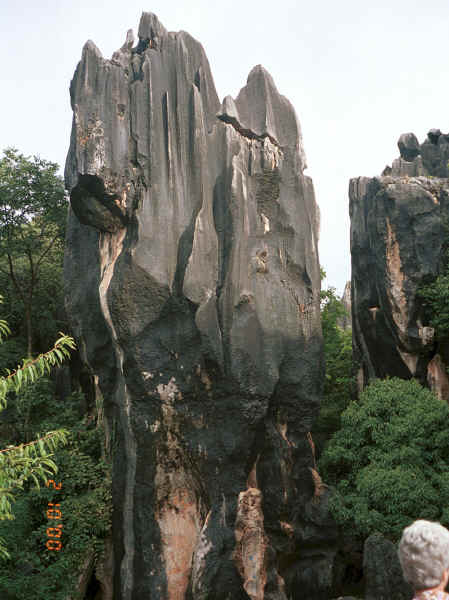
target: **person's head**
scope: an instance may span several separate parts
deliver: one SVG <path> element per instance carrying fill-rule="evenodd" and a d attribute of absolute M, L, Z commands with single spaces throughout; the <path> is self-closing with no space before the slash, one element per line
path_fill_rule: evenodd
<path fill-rule="evenodd" d="M 449 564 L 449 531 L 439 523 L 422 520 L 418 520 L 404 529 L 399 546 L 399 558 L 405 579 L 413 586 L 415 590 L 420 590 L 437 587 L 448 574 Z"/>

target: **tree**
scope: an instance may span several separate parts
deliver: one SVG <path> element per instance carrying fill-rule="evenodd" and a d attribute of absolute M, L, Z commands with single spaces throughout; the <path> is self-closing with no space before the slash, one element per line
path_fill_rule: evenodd
<path fill-rule="evenodd" d="M 336 486 L 331 503 L 331 509 L 339 525 L 364 537 L 377 530 L 395 542 L 399 538 L 404 527 L 417 518 L 441 521 L 444 525 L 449 525 L 449 511 L 447 504 L 449 489 L 449 406 L 414 380 L 407 381 L 393 378 L 382 381 L 377 379 L 363 391 L 358 401 L 352 401 L 341 416 L 341 429 L 335 433 L 326 448 L 320 461 L 320 467 L 326 481 Z"/>
<path fill-rule="evenodd" d="M 340 415 L 350 402 L 352 381 L 352 330 L 343 330 L 338 324 L 340 320 L 347 315 L 346 309 L 341 300 L 337 296 L 335 288 L 331 287 L 321 292 L 321 322 L 323 334 L 325 362 L 326 368 L 323 395 L 319 417 L 315 423 L 312 432 L 318 456 L 320 455 L 325 444 L 332 434 L 340 428 Z M 322 276 L 326 275 L 322 270 Z"/>
<path fill-rule="evenodd" d="M 39 488 L 26 486 L 24 490 L 18 493 L 13 506 L 15 521 L 4 520 L 0 522 L 0 533 L 11 555 L 10 561 L 0 561 L 0 598 L 10 598 L 16 600 L 65 600 L 77 597 L 80 575 L 85 572 L 86 559 L 93 554 L 99 562 L 105 547 L 105 539 L 110 533 L 112 507 L 109 459 L 105 456 L 104 441 L 105 434 L 101 419 L 94 421 L 84 412 L 85 402 L 82 391 L 78 390 L 65 398 L 63 405 L 54 393 L 54 381 L 45 377 L 19 394 L 22 403 L 32 402 L 32 407 L 29 424 L 25 426 L 23 415 L 15 414 L 16 402 L 10 407 L 14 417 L 14 429 L 10 430 L 12 437 L 30 430 L 37 438 L 38 432 L 63 428 L 69 430 L 68 443 L 56 450 L 52 458 L 58 467 L 57 481 L 62 482 L 61 490 L 55 491 L 45 486 Z M 49 525 L 47 515 L 48 502 L 58 503 L 62 516 L 62 552 L 51 551 L 46 545 L 48 538 L 47 529 Z"/>
<path fill-rule="evenodd" d="M 4 276 L 8 277 L 23 307 L 27 339 L 27 356 L 31 357 L 33 350 L 33 321 L 32 314 L 33 302 L 42 271 L 46 264 L 54 265 L 62 263 L 64 232 L 67 208 L 67 202 L 62 179 L 57 175 L 58 165 L 37 157 L 31 159 L 22 155 L 16 149 L 10 148 L 4 151 L 3 157 L 0 161 L 0 270 Z"/>
<path fill-rule="evenodd" d="M 48 432 L 34 441 L 16 446 L 10 446 L 0 451 L 0 520 L 13 519 L 12 506 L 16 493 L 24 488 L 25 483 L 32 481 L 39 488 L 39 480 L 44 481 L 50 476 L 57 472 L 57 467 L 52 458 L 52 453 L 58 446 L 67 442 L 67 430 L 61 429 Z M 6 407 L 8 394 L 18 392 L 23 386 L 31 384 L 48 372 L 54 367 L 60 365 L 69 355 L 69 349 L 74 349 L 75 345 L 72 338 L 62 334 L 51 350 L 32 359 L 27 358 L 13 371 L 7 371 L 6 376 L 0 376 L 0 411 Z M 0 320 L 0 344 L 6 334 L 10 332 L 7 324 L 4 320 Z M 0 542 L 0 557 L 8 559 L 9 555 L 1 539 Z"/>
<path fill-rule="evenodd" d="M 449 250 L 446 250 L 442 271 L 435 279 L 434 281 L 423 286 L 418 293 L 423 299 L 424 305 L 428 311 L 430 325 L 435 328 L 438 341 L 446 340 L 449 336 Z"/>
<path fill-rule="evenodd" d="M 443 235 L 443 239 L 439 269 L 439 274 L 430 281 L 426 281 L 418 290 L 418 294 L 422 299 L 428 321 L 431 326 L 435 328 L 437 342 L 446 342 L 449 338 L 449 220 L 443 219 L 441 225 Z"/>

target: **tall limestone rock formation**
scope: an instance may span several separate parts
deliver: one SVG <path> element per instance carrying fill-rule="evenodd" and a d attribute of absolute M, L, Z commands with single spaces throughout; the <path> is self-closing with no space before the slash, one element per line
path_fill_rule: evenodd
<path fill-rule="evenodd" d="M 319 310 L 320 275 L 317 251 L 318 221 L 312 181 L 304 175 L 305 161 L 299 124 L 290 102 L 278 93 L 271 76 L 258 65 L 235 100 L 228 96 L 220 106 L 204 48 L 186 32 L 168 33 L 153 14 L 143 13 L 136 45 L 130 31 L 122 48 L 107 61 L 91 41 L 86 43 L 71 85 L 73 127 L 65 178 L 71 201 L 65 264 L 67 306 L 81 353 L 92 374 L 103 403 L 113 464 L 113 496 L 114 600 L 132 600 L 325 599 L 331 578 L 333 524 L 327 513 L 327 492 L 316 471 L 310 430 L 319 406 L 323 366 Z"/>
<path fill-rule="evenodd" d="M 424 143 L 420 145 L 413 133 L 402 134 L 398 142 L 401 156 L 385 169 L 381 177 L 352 179 L 349 186 L 351 225 L 353 339 L 356 360 L 359 364 L 359 387 L 363 387 L 369 379 L 376 377 L 397 376 L 403 378 L 415 377 L 432 388 L 442 399 L 449 400 L 449 383 L 446 371 L 449 356 L 446 350 L 436 343 L 433 329 L 429 326 L 421 297 L 417 293 L 421 285 L 430 281 L 439 273 L 447 236 L 445 225 L 449 217 L 449 135 L 443 135 L 439 130 L 431 129 Z"/>

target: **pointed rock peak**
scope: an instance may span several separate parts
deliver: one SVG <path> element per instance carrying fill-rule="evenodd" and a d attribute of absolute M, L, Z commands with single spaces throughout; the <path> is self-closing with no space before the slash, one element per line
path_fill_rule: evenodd
<path fill-rule="evenodd" d="M 88 40 L 85 44 L 82 51 L 83 56 L 86 54 L 90 53 L 95 55 L 99 57 L 99 58 L 103 58 L 103 56 L 100 50 L 99 49 L 92 40 Z"/>
<path fill-rule="evenodd" d="M 125 42 L 122 47 L 122 50 L 131 50 L 135 40 L 134 33 L 132 29 L 128 29 Z"/>
<path fill-rule="evenodd" d="M 217 116 L 225 116 L 235 120 L 239 121 L 239 114 L 233 98 L 229 95 L 224 98 L 220 111 Z"/>
<path fill-rule="evenodd" d="M 294 109 L 288 100 L 279 93 L 272 77 L 262 65 L 256 65 L 249 74 L 246 86 L 241 89 L 235 103 L 239 116 L 239 122 L 242 128 L 250 130 L 258 136 L 268 136 L 280 146 L 299 147 L 302 167 L 304 170 L 306 163 L 302 146 L 301 133 Z"/>
<path fill-rule="evenodd" d="M 439 129 L 430 129 L 427 135 L 428 139 L 431 143 L 436 144 L 438 143 L 438 140 L 441 135 L 441 130 Z"/>
<path fill-rule="evenodd" d="M 275 90 L 276 87 L 273 79 L 269 72 L 260 64 L 254 67 L 250 72 L 247 79 L 247 84 L 251 84 L 252 82 L 260 80 L 264 80 L 268 82 Z"/>
<path fill-rule="evenodd" d="M 154 13 L 147 12 L 143 12 L 141 18 L 138 31 L 138 37 L 142 40 L 152 40 L 156 42 L 166 35 L 167 35 L 167 31 Z"/>

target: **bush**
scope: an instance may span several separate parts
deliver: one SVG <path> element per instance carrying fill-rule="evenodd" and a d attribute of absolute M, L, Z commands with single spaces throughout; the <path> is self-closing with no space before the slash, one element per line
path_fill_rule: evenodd
<path fill-rule="evenodd" d="M 26 435 L 35 437 L 39 431 L 61 427 L 67 428 L 70 433 L 68 445 L 54 452 L 54 459 L 58 466 L 58 473 L 53 479 L 62 482 L 62 488 L 58 491 L 44 487 L 35 490 L 27 486 L 17 496 L 17 501 L 13 504 L 14 521 L 0 521 L 0 537 L 4 538 L 12 559 L 0 565 L 0 598 L 7 600 L 46 600 L 50 598 L 61 600 L 73 597 L 80 568 L 90 552 L 94 552 L 96 559 L 101 555 L 104 545 L 104 540 L 110 530 L 112 505 L 109 468 L 102 456 L 103 429 L 93 420 L 79 417 L 84 401 L 81 392 L 75 392 L 62 403 L 55 397 L 53 381 L 43 378 L 31 387 L 23 388 L 11 408 L 14 412 L 15 434 L 22 438 Z M 48 520 L 46 514 L 49 501 L 60 503 L 63 531 L 61 539 L 63 547 L 59 553 L 46 549 Z"/>
<path fill-rule="evenodd" d="M 422 299 L 425 312 L 425 319 L 428 319 L 431 326 L 435 328 L 437 340 L 440 342 L 449 340 L 449 221 L 443 220 L 442 224 L 443 240 L 439 272 L 438 276 L 431 281 L 425 282 L 418 290 L 418 294 Z"/>
<path fill-rule="evenodd" d="M 438 276 L 433 283 L 427 285 L 420 289 L 419 294 L 423 298 L 425 307 L 429 311 L 430 317 L 430 325 L 435 328 L 438 340 L 447 340 L 449 336 L 449 268 L 446 268 L 446 271 Z"/>
<path fill-rule="evenodd" d="M 334 287 L 321 292 L 321 320 L 323 335 L 326 372 L 320 413 L 312 429 L 312 433 L 316 448 L 317 456 L 321 455 L 324 446 L 330 438 L 341 427 L 340 418 L 341 414 L 348 405 L 351 399 L 352 375 L 352 330 L 343 330 L 338 323 L 348 315 L 342 301 L 337 296 Z"/>
<path fill-rule="evenodd" d="M 341 416 L 341 428 L 330 441 L 319 463 L 325 480 L 335 486 L 335 492 L 331 501 L 331 509 L 338 523 L 364 537 L 377 530 L 395 542 L 400 536 L 403 528 L 417 518 L 437 520 L 449 526 L 449 509 L 447 502 L 449 487 L 449 407 L 428 390 L 419 385 L 416 381 L 406 381 L 395 378 L 382 381 L 377 380 L 367 387 L 358 400 L 351 403 Z"/>

